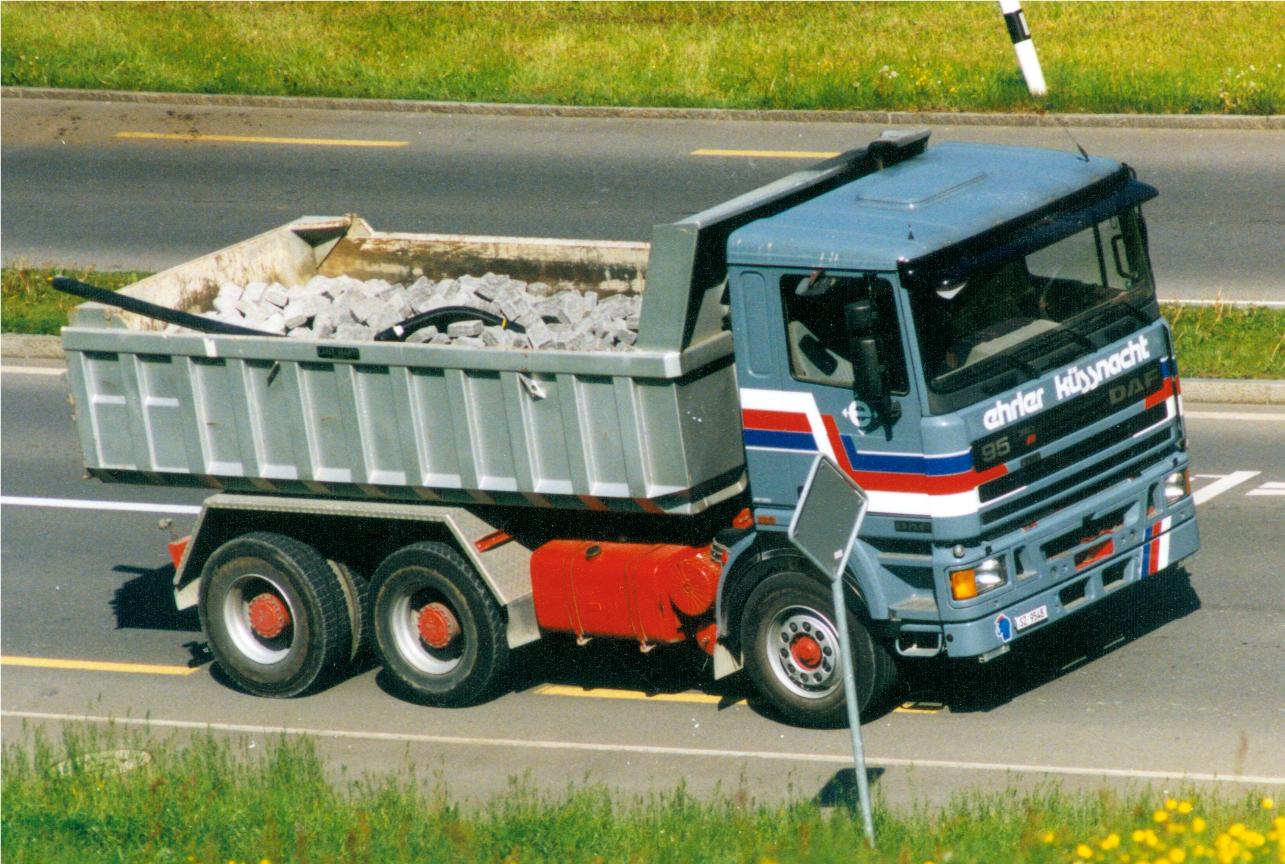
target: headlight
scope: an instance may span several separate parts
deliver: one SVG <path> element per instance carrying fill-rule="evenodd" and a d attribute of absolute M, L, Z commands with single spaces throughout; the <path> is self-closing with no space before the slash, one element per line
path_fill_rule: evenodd
<path fill-rule="evenodd" d="M 1191 494 L 1191 485 L 1188 470 L 1184 469 L 1170 473 L 1165 479 L 1163 493 L 1166 504 L 1170 505 Z"/>
<path fill-rule="evenodd" d="M 954 600 L 967 600 L 993 590 L 1006 584 L 1008 580 L 1006 564 L 1002 558 L 989 558 L 972 567 L 950 572 L 951 593 Z"/>

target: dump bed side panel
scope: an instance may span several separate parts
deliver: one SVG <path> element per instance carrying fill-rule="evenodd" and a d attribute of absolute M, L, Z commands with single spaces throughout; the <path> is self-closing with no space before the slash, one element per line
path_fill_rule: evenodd
<path fill-rule="evenodd" d="M 146 320 L 84 303 L 62 334 L 86 467 L 102 479 L 299 495 L 559 507 L 690 514 L 741 492 L 746 484 L 730 333 L 723 333 L 685 351 L 586 352 L 505 350 L 370 342 L 355 343 L 159 332 Z M 288 226 L 130 286 L 127 292 L 199 312 L 204 294 L 229 272 L 298 286 L 321 267 L 408 281 L 418 274 L 456 273 L 459 260 L 497 261 L 496 270 L 524 259 L 535 274 L 542 254 L 551 260 L 545 273 L 573 273 L 576 242 L 374 234 L 358 219 L 340 226 L 319 222 Z M 580 269 L 582 286 L 612 281 L 623 290 L 637 290 L 646 249 L 638 244 L 615 244 Z"/>

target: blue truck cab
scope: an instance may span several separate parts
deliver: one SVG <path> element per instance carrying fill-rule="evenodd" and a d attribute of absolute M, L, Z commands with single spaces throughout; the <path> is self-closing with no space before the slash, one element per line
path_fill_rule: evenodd
<path fill-rule="evenodd" d="M 865 166 L 742 224 L 726 237 L 727 282 L 754 528 L 721 540 L 732 576 L 720 601 L 720 631 L 736 633 L 733 620 L 755 600 L 736 596 L 737 573 L 752 585 L 786 553 L 782 539 L 816 454 L 832 460 L 864 489 L 870 501 L 851 572 L 853 594 L 874 649 L 909 657 L 995 658 L 1019 639 L 1195 553 L 1199 545 L 1172 337 L 1157 304 L 1141 204 L 1158 194 L 1121 163 L 1077 154 L 1017 147 L 944 143 L 928 147 L 926 131 L 870 148 Z M 797 612 L 726 641 L 720 672 L 744 665 L 800 720 L 821 712 L 833 699 L 834 673 L 808 643 L 799 653 L 788 627 L 808 625 L 825 637 L 825 619 Z M 892 664 L 876 656 L 866 682 L 877 693 Z"/>

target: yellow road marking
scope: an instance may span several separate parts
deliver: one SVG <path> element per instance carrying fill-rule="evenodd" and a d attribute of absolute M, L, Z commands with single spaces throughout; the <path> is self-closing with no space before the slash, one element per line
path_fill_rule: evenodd
<path fill-rule="evenodd" d="M 183 666 L 81 660 L 69 659 L 11 656 L 1 656 L 0 661 L 1 666 L 12 666 L 89 671 L 160 675 L 185 676 L 195 673 L 199 669 Z"/>
<path fill-rule="evenodd" d="M 665 693 L 649 694 L 639 691 L 605 688 L 586 689 L 573 686 L 549 684 L 536 688 L 535 692 L 541 695 L 624 700 L 688 703 L 721 704 L 723 698 L 710 694 L 689 692 L 683 693 Z M 741 704 L 745 700 L 739 700 L 736 704 Z"/>
<path fill-rule="evenodd" d="M 790 159 L 826 159 L 839 155 L 838 151 L 829 152 L 817 151 L 772 150 L 724 149 L 702 148 L 690 152 L 692 156 L 777 158 Z"/>
<path fill-rule="evenodd" d="M 116 138 L 176 141 L 249 143 L 264 144 L 393 148 L 406 146 L 408 141 L 382 140 L 306 138 L 259 136 L 241 136 L 237 135 L 135 132 L 116 132 Z"/>
<path fill-rule="evenodd" d="M 918 701 L 908 701 L 902 703 L 893 709 L 894 713 L 925 714 L 933 714 L 940 713 L 944 708 L 943 703 Z"/>

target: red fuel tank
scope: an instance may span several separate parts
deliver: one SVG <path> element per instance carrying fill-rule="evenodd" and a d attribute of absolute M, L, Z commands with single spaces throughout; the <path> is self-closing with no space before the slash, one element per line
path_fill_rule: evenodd
<path fill-rule="evenodd" d="M 684 618 L 696 618 L 710 611 L 715 601 L 721 566 L 710 557 L 710 547 L 571 540 L 555 540 L 534 550 L 531 566 L 535 610 L 540 628 L 586 636 L 634 638 L 643 643 L 683 641 L 689 635 L 683 631 Z"/>

